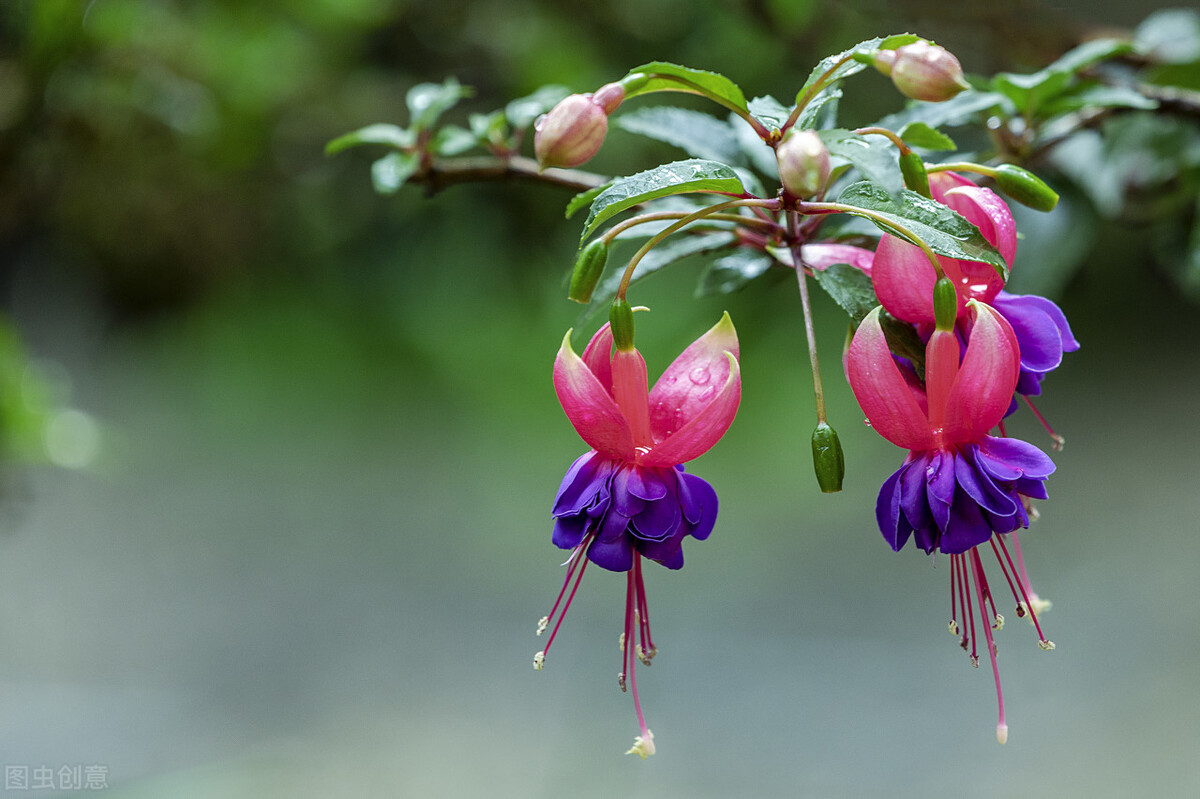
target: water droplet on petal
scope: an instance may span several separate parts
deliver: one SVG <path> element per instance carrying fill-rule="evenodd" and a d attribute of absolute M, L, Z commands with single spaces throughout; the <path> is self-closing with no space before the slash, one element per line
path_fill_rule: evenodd
<path fill-rule="evenodd" d="M 711 398 L 715 394 L 716 390 L 714 386 L 710 386 L 706 388 L 699 394 L 698 399 L 702 401 L 705 401 Z"/>
<path fill-rule="evenodd" d="M 691 371 L 689 375 L 690 380 L 696 385 L 704 385 L 708 383 L 710 379 L 710 375 L 708 369 L 705 367 L 697 367 Z"/>

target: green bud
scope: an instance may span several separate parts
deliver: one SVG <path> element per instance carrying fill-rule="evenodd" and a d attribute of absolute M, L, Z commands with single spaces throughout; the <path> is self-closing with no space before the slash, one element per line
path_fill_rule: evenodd
<path fill-rule="evenodd" d="M 610 311 L 610 323 L 615 345 L 618 350 L 627 351 L 634 348 L 634 328 L 633 311 L 627 300 L 623 298 L 618 298 L 613 301 Z"/>
<path fill-rule="evenodd" d="M 932 198 L 928 176 L 924 162 L 921 156 L 913 151 L 900 155 L 899 163 L 905 186 L 927 198 Z"/>
<path fill-rule="evenodd" d="M 1031 172 L 1012 164 L 1003 164 L 995 168 L 994 178 L 1000 190 L 1017 202 L 1039 211 L 1048 212 L 1055 208 L 1060 196 L 1043 181 Z"/>
<path fill-rule="evenodd" d="M 799 198 L 807 198 L 822 192 L 829 180 L 831 169 L 830 154 L 817 133 L 811 130 L 796 131 L 792 128 L 775 150 L 781 183 L 788 192 Z"/>
<path fill-rule="evenodd" d="M 814 467 L 820 489 L 825 493 L 834 493 L 841 490 L 845 471 L 844 454 L 836 431 L 825 422 L 820 422 L 812 434 L 812 446 Z"/>
<path fill-rule="evenodd" d="M 603 273 L 607 260 L 609 247 L 603 238 L 596 238 L 584 247 L 578 257 L 571 275 L 568 296 L 570 300 L 584 304 L 588 303 Z"/>
<path fill-rule="evenodd" d="M 957 314 L 957 292 L 953 283 L 948 277 L 943 276 L 936 281 L 933 291 L 933 300 L 936 328 L 943 331 L 953 330 Z"/>

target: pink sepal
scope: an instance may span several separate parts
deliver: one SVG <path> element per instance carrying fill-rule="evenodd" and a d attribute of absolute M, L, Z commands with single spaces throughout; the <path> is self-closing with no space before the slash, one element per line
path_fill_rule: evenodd
<path fill-rule="evenodd" d="M 804 244 L 801 249 L 801 258 L 805 265 L 816 271 L 822 271 L 835 264 L 842 263 L 849 264 L 870 276 L 874 255 L 872 251 L 851 245 L 831 243 Z"/>
<path fill-rule="evenodd" d="M 896 445 L 909 450 L 926 450 L 933 446 L 933 438 L 927 416 L 922 410 L 890 352 L 879 319 L 881 309 L 877 308 L 866 316 L 856 331 L 846 357 L 847 375 L 853 392 L 869 422 L 876 431 Z"/>
<path fill-rule="evenodd" d="M 1010 324 L 996 310 L 981 302 L 973 300 L 967 304 L 976 313 L 960 368 L 947 397 L 944 436 L 947 443 L 977 442 L 1000 422 L 1010 405 L 1019 375 L 1019 346 Z"/>
<path fill-rule="evenodd" d="M 594 335 L 583 352 L 582 359 L 589 369 L 596 377 L 607 392 L 611 395 L 613 386 L 612 363 L 613 337 L 609 323 L 605 323 Z"/>
<path fill-rule="evenodd" d="M 676 430 L 640 457 L 639 463 L 646 466 L 666 467 L 690 461 L 706 452 L 721 438 L 731 425 L 740 403 L 741 393 L 740 367 L 733 352 L 726 350 L 721 353 L 726 365 L 726 378 L 722 387 L 711 395 L 693 404 L 691 396 L 687 400 L 691 408 L 699 408 Z M 653 391 L 651 397 L 651 412 L 653 417 L 656 406 Z"/>
<path fill-rule="evenodd" d="M 932 296 L 936 275 L 932 265 L 921 249 L 895 236 L 885 234 L 881 238 L 874 257 L 871 275 L 877 297 L 887 311 L 899 319 L 915 324 L 935 323 Z M 939 258 L 943 266 L 951 259 Z"/>
<path fill-rule="evenodd" d="M 570 422 L 584 441 L 595 450 L 612 457 L 632 462 L 635 454 L 632 432 L 628 423 L 610 394 L 584 362 L 572 350 L 568 331 L 556 356 L 553 377 L 556 394 Z"/>
<path fill-rule="evenodd" d="M 726 382 L 730 373 L 729 362 L 723 353 L 730 352 L 736 360 L 740 354 L 737 334 L 729 315 L 725 312 L 718 323 L 687 347 L 664 371 L 651 390 L 649 398 L 651 430 L 655 441 L 661 443 L 696 417 L 714 398 L 717 392 Z"/>

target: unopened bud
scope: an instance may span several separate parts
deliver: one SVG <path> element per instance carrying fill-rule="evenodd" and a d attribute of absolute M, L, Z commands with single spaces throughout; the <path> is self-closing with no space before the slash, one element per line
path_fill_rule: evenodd
<path fill-rule="evenodd" d="M 954 283 L 947 277 L 943 276 L 936 281 L 933 290 L 933 302 L 936 326 L 936 330 L 947 331 L 953 330 L 958 312 L 958 298 Z"/>
<path fill-rule="evenodd" d="M 825 493 L 833 493 L 841 490 L 845 469 L 843 451 L 836 431 L 825 422 L 820 422 L 812 434 L 812 446 L 814 466 L 820 489 Z"/>
<path fill-rule="evenodd" d="M 1043 181 L 1031 172 L 1012 164 L 1003 164 L 995 168 L 994 177 L 999 189 L 1014 200 L 1035 210 L 1046 212 L 1053 210 L 1058 203 L 1059 195 Z"/>
<path fill-rule="evenodd" d="M 811 130 L 803 130 L 797 131 L 793 129 L 775 149 L 781 182 L 787 192 L 799 198 L 808 198 L 823 191 L 829 179 L 831 168 L 829 152 L 816 132 Z"/>
<path fill-rule="evenodd" d="M 620 298 L 614 300 L 610 310 L 610 324 L 616 350 L 627 351 L 634 349 L 634 328 L 633 311 L 627 300 Z"/>
<path fill-rule="evenodd" d="M 575 167 L 591 159 L 603 144 L 607 131 L 607 114 L 604 107 L 592 95 L 576 94 L 565 98 L 535 122 L 535 153 L 540 167 Z"/>
<path fill-rule="evenodd" d="M 917 153 L 910 151 L 899 156 L 899 163 L 905 186 L 909 189 L 927 198 L 932 199 L 932 195 L 927 171 L 922 157 Z"/>
<path fill-rule="evenodd" d="M 625 89 L 621 83 L 610 83 L 603 86 L 593 94 L 593 101 L 600 105 L 606 115 L 610 114 L 618 108 L 625 98 L 626 94 Z"/>
<path fill-rule="evenodd" d="M 908 98 L 932 102 L 942 102 L 971 87 L 966 83 L 961 66 L 956 57 L 943 47 L 920 41 L 898 48 L 890 58 L 882 51 L 876 56 L 875 64 L 878 69 L 891 77 L 898 90 Z"/>
<path fill-rule="evenodd" d="M 603 238 L 597 238 L 584 247 L 577 259 L 570 280 L 568 299 L 585 304 L 590 301 L 594 290 L 602 275 L 607 261 L 609 245 Z"/>

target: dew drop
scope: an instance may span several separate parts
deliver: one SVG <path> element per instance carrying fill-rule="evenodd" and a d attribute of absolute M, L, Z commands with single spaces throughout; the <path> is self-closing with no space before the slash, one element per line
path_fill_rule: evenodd
<path fill-rule="evenodd" d="M 704 367 L 697 367 L 690 372 L 689 377 L 693 384 L 698 385 L 698 386 L 707 384 L 710 379 L 710 375 L 708 369 Z"/>
<path fill-rule="evenodd" d="M 698 399 L 702 401 L 708 400 L 710 398 L 714 395 L 716 390 L 714 386 L 710 386 L 706 388 L 699 394 Z"/>

